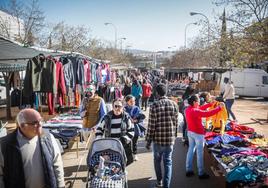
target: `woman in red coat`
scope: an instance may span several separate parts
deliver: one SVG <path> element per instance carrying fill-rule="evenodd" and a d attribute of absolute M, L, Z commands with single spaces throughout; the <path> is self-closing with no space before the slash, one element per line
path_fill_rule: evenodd
<path fill-rule="evenodd" d="M 149 99 L 151 95 L 152 91 L 152 86 L 148 83 L 146 79 L 143 80 L 142 89 L 142 110 L 146 110 L 145 111 L 147 110 L 148 102 Z"/>

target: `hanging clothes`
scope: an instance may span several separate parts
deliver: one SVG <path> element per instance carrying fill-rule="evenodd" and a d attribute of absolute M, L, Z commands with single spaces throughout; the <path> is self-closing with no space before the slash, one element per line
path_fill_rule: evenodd
<path fill-rule="evenodd" d="M 66 57 L 65 57 L 61 59 L 62 65 L 63 63 L 63 73 L 65 82 L 66 90 L 66 94 L 69 95 L 69 88 L 73 89 L 75 86 L 75 81 L 74 74 L 73 65 L 71 61 L 71 60 Z"/>
<path fill-rule="evenodd" d="M 91 81 L 91 65 L 90 61 L 89 61 L 85 59 L 84 60 L 84 73 L 85 79 L 84 77 L 85 81 L 85 85 L 88 85 Z"/>
<path fill-rule="evenodd" d="M 97 81 L 97 74 L 96 76 L 97 72 L 96 74 L 97 70 L 97 66 L 99 66 L 93 61 L 91 64 L 91 70 L 90 68 L 91 72 L 91 81 L 96 83 Z"/>
<path fill-rule="evenodd" d="M 63 104 L 63 97 L 66 93 L 65 81 L 63 71 L 63 66 L 61 62 L 57 61 L 56 64 L 56 80 L 57 92 L 57 96 L 60 106 L 64 105 Z"/>
<path fill-rule="evenodd" d="M 83 86 L 84 82 L 85 84 L 84 77 L 84 66 L 83 59 L 78 57 L 79 56 L 68 56 L 68 57 L 71 61 L 73 66 L 74 82 L 73 91 L 75 91 L 76 84 L 78 84 L 82 86 Z"/>
<path fill-rule="evenodd" d="M 17 89 L 14 89 L 11 93 L 11 105 L 12 107 L 16 106 L 20 106 L 21 105 L 21 101 L 22 95 L 21 90 L 20 90 L 16 88 Z"/>
<path fill-rule="evenodd" d="M 43 55 L 39 55 L 29 60 L 29 61 L 27 65 L 25 78 L 24 81 L 25 95 L 31 95 L 33 91 L 34 92 L 51 92 L 55 94 L 56 92 L 56 80 L 55 82 L 56 72 L 55 63 L 50 59 L 46 59 Z"/>
<path fill-rule="evenodd" d="M 16 88 L 20 88 L 21 85 L 21 81 L 19 72 L 13 72 L 11 76 L 10 83 L 11 83 L 11 87 Z"/>

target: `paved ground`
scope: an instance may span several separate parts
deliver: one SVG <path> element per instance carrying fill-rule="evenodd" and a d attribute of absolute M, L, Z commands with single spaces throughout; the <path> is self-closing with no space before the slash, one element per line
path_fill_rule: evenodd
<path fill-rule="evenodd" d="M 217 164 L 210 154 L 206 153 L 205 158 L 206 170 L 212 177 L 208 180 L 199 180 L 197 176 L 189 178 L 185 178 L 185 163 L 187 147 L 183 146 L 181 140 L 181 135 L 179 135 L 174 146 L 173 161 L 173 173 L 171 187 L 174 188 L 180 187 L 181 188 L 191 188 L 214 187 L 221 188 L 225 187 L 224 177 L 217 170 Z M 237 99 L 234 106 L 234 111 L 237 116 L 238 121 L 242 124 L 255 128 L 257 132 L 263 134 L 268 138 L 268 123 L 266 122 L 268 110 L 268 102 L 266 101 L 255 99 Z M 145 144 L 144 139 L 140 139 L 138 146 L 138 156 L 139 160 L 127 167 L 129 188 L 152 188 L 155 182 L 155 178 L 153 164 L 153 158 L 152 153 L 144 148 Z M 74 181 L 73 187 L 78 188 L 85 187 L 86 175 L 86 166 L 85 160 L 87 152 L 82 150 L 79 154 L 80 157 L 77 159 L 74 150 L 63 155 L 65 167 L 65 173 L 66 181 Z M 75 176 L 78 165 L 82 159 L 82 164 L 76 177 Z M 250 118 L 252 118 L 256 120 L 260 120 L 260 124 Z M 79 145 L 82 147 L 83 144 Z M 148 112 L 146 112 L 147 116 Z"/>
<path fill-rule="evenodd" d="M 212 171 L 217 165 L 209 153 L 205 155 L 205 162 L 207 171 L 212 177 L 208 180 L 204 180 L 200 181 L 196 176 L 189 178 L 185 178 L 185 161 L 187 148 L 182 145 L 181 138 L 179 135 L 174 146 L 173 161 L 173 165 L 172 188 L 192 188 L 215 187 L 220 188 L 224 187 L 224 178 L 214 170 Z M 263 134 L 268 138 L 268 123 L 266 122 L 268 113 L 268 102 L 266 101 L 255 99 L 237 99 L 234 105 L 234 111 L 240 123 L 254 128 L 259 133 Z M 139 160 L 127 167 L 128 175 L 127 174 L 128 180 L 129 188 L 152 188 L 155 181 L 154 174 L 152 153 L 143 148 L 145 144 L 143 139 L 140 139 L 139 144 L 138 153 Z M 65 173 L 66 187 L 73 186 L 71 187 L 78 188 L 85 187 L 87 174 L 87 169 L 86 162 L 87 152 L 84 148 L 86 143 L 79 143 L 79 156 L 77 159 L 75 145 L 63 154 L 64 168 Z M 49 118 L 47 115 L 45 119 Z M 12 114 L 15 115 L 16 111 Z M 10 124 L 11 126 L 15 124 Z"/>

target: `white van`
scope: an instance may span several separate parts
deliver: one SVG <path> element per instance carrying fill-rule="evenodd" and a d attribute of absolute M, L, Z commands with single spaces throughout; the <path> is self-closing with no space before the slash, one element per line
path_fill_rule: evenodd
<path fill-rule="evenodd" d="M 228 71 L 222 74 L 221 81 L 221 91 L 225 90 L 224 89 L 224 78 L 228 78 L 232 81 L 235 88 L 235 94 L 239 96 L 261 97 L 268 98 L 268 73 L 263 70 L 259 69 L 251 69 L 247 68 L 243 69 L 237 69 L 237 68 L 230 71 Z"/>

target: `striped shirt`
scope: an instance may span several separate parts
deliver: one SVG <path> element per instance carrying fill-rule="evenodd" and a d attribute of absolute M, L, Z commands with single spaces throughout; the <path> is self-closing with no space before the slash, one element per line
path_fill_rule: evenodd
<path fill-rule="evenodd" d="M 157 144 L 165 146 L 168 145 L 173 145 L 177 136 L 178 118 L 178 106 L 175 102 L 171 100 L 166 97 L 161 97 L 160 99 L 152 104 L 150 108 L 149 115 L 148 128 L 146 138 L 147 142 L 151 142 L 152 141 Z"/>
<path fill-rule="evenodd" d="M 111 128 L 110 137 L 113 138 L 118 138 L 123 137 L 126 139 L 127 143 L 130 142 L 134 135 L 134 128 L 129 116 L 124 113 L 119 115 L 115 115 L 112 111 L 105 115 L 103 119 L 97 128 L 96 133 L 96 137 L 98 138 L 103 137 L 104 134 L 105 136 L 105 130 L 107 127 L 110 120 Z M 125 134 L 123 133 L 122 135 L 122 127 L 123 123 L 126 124 L 126 132 Z"/>

